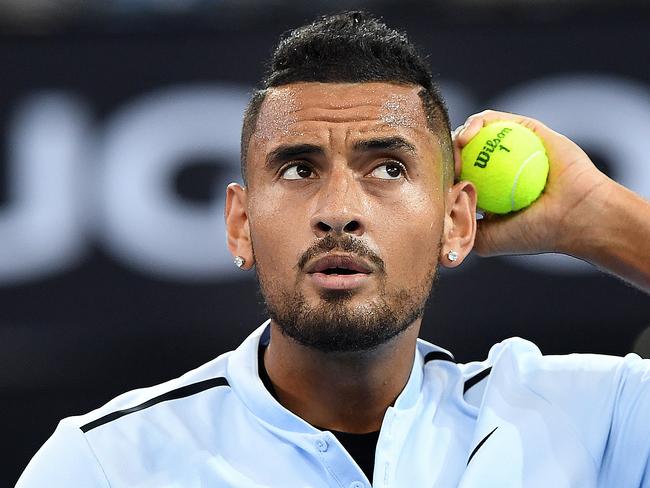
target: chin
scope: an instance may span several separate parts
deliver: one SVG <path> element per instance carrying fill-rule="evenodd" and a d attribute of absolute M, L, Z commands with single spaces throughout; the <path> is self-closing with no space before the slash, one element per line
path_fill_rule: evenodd
<path fill-rule="evenodd" d="M 327 303 L 348 303 L 354 300 L 355 296 L 357 293 L 351 290 L 324 290 L 319 293 L 319 298 Z"/>

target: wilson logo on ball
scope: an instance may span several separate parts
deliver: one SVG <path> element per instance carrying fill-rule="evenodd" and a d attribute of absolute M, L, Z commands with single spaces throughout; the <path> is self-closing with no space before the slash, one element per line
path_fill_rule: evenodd
<path fill-rule="evenodd" d="M 482 151 L 480 151 L 473 165 L 481 168 L 485 168 L 490 159 L 490 154 L 494 152 L 497 149 L 503 150 L 507 152 L 511 152 L 508 148 L 502 144 L 502 141 L 505 137 L 507 133 L 511 132 L 512 129 L 505 127 L 497 134 L 495 138 L 488 141 L 485 144 Z"/>

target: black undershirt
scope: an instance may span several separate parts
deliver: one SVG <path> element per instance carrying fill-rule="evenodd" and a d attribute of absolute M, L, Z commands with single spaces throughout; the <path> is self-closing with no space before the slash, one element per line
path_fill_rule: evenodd
<path fill-rule="evenodd" d="M 373 479 L 373 475 L 376 447 L 379 435 L 379 431 L 361 434 L 342 432 L 336 431 L 328 429 L 339 441 L 359 466 L 366 476 L 372 485 Z"/>
<path fill-rule="evenodd" d="M 374 465 L 376 447 L 379 435 L 379 431 L 362 434 L 349 433 L 336 431 L 329 429 L 324 429 L 314 426 L 320 430 L 329 430 L 336 437 L 362 470 L 372 485 Z M 267 389 L 276 400 L 278 400 L 275 390 L 264 365 L 264 352 L 266 348 L 265 344 L 260 343 L 258 351 L 258 373 L 260 378 Z"/>

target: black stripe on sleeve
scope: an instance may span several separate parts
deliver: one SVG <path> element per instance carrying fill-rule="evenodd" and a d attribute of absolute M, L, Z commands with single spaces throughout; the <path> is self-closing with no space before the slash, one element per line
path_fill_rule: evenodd
<path fill-rule="evenodd" d="M 153 398 L 139 405 L 126 409 L 113 412 L 82 426 L 81 430 L 85 433 L 95 428 L 127 415 L 147 408 L 162 402 L 187 397 L 215 387 L 224 386 L 229 386 L 227 379 L 223 377 L 217 377 L 181 387 Z"/>
<path fill-rule="evenodd" d="M 428 353 L 427 353 L 424 358 L 424 363 L 426 363 L 432 360 L 443 360 L 448 361 L 455 362 L 454 358 L 449 354 L 445 352 L 441 351 L 432 351 Z"/>
<path fill-rule="evenodd" d="M 467 464 L 468 465 L 474 456 L 487 440 L 498 428 L 498 426 L 497 426 L 479 442 L 470 455 L 468 459 Z"/>
<path fill-rule="evenodd" d="M 468 390 L 490 374 L 492 368 L 490 366 L 484 370 L 476 374 L 476 375 L 465 381 L 464 386 L 464 392 L 465 394 Z"/>

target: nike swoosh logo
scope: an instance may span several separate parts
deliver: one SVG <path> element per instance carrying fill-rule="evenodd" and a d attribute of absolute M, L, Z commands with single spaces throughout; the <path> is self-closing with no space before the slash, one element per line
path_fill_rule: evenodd
<path fill-rule="evenodd" d="M 479 442 L 470 455 L 468 461 L 467 460 L 467 464 L 468 466 L 474 456 L 487 440 L 498 428 L 498 426 L 497 426 Z"/>

